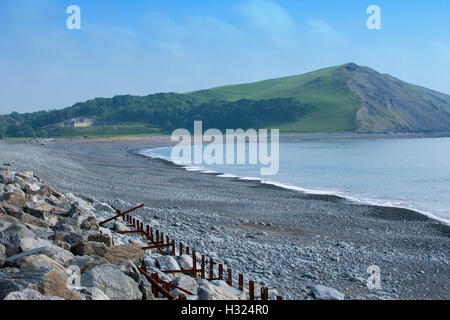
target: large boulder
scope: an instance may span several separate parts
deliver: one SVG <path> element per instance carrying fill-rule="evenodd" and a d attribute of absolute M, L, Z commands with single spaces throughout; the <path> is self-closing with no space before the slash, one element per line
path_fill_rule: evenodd
<path fill-rule="evenodd" d="M 83 230 L 91 230 L 98 231 L 100 227 L 95 217 L 88 217 L 81 222 L 80 228 Z"/>
<path fill-rule="evenodd" d="M 328 287 L 321 285 L 310 286 L 312 296 L 316 299 L 321 300 L 344 300 L 345 296 L 344 294 L 333 288 Z"/>
<path fill-rule="evenodd" d="M 38 292 L 38 291 L 31 289 L 26 289 L 19 291 L 15 291 L 8 294 L 3 300 L 24 300 L 28 301 L 41 300 L 64 300 L 63 298 L 59 297 L 49 296 L 45 296 Z"/>
<path fill-rule="evenodd" d="M 63 266 L 67 266 L 70 261 L 75 257 L 71 252 L 64 249 L 58 246 L 47 240 L 38 238 L 25 238 L 27 237 L 20 239 L 20 251 L 23 252 L 39 248 L 44 248 L 43 254 L 47 255 L 47 256 L 63 265 Z"/>
<path fill-rule="evenodd" d="M 176 257 L 177 262 L 182 269 L 185 270 L 189 270 L 193 269 L 193 260 L 192 256 L 184 254 L 183 255 Z"/>
<path fill-rule="evenodd" d="M 101 290 L 97 288 L 93 287 L 85 288 L 86 287 L 82 287 L 80 288 L 73 288 L 72 290 L 75 292 L 80 296 L 81 296 L 81 300 L 87 300 L 91 301 L 96 300 L 110 300 L 108 296 Z"/>
<path fill-rule="evenodd" d="M 91 255 L 104 256 L 107 252 L 107 248 L 105 244 L 101 242 L 85 241 L 79 243 L 74 247 L 72 248 L 72 252 L 76 255 Z"/>
<path fill-rule="evenodd" d="M 117 264 L 123 261 L 127 261 L 128 260 L 132 261 L 136 265 L 141 265 L 144 259 L 145 254 L 143 249 L 141 245 L 137 244 L 129 244 L 125 245 L 118 245 L 110 248 L 104 256 L 104 258 L 113 264 Z"/>
<path fill-rule="evenodd" d="M 16 254 L 22 251 L 28 251 L 26 250 L 21 250 L 21 239 L 26 238 L 33 238 L 35 235 L 30 229 L 25 226 L 17 224 L 10 224 L 7 228 L 0 232 L 0 243 L 6 247 L 7 256 L 11 256 Z"/>
<path fill-rule="evenodd" d="M 99 242 L 104 243 L 106 247 L 111 247 L 112 245 L 112 238 L 111 238 L 108 236 L 96 231 L 85 231 L 83 234 L 84 239 L 88 241 Z"/>
<path fill-rule="evenodd" d="M 161 270 L 181 270 L 181 269 L 176 260 L 171 256 L 159 256 L 161 257 L 157 257 L 156 260 Z"/>
<path fill-rule="evenodd" d="M 25 194 L 22 190 L 18 189 L 8 191 L 3 194 L 3 200 L 5 201 L 9 204 L 16 207 L 20 207 L 20 208 L 24 206 L 26 202 L 26 198 Z"/>
<path fill-rule="evenodd" d="M 138 283 L 128 276 L 123 273 L 119 267 L 111 265 L 104 265 L 102 266 L 97 266 L 88 270 L 88 271 L 81 275 L 81 285 L 85 287 L 94 287 L 101 290 L 112 300 L 142 300 L 142 295 Z"/>
<path fill-rule="evenodd" d="M 197 291 L 198 287 L 198 285 L 195 279 L 189 276 L 183 275 L 181 275 L 174 279 L 171 283 L 192 293 L 195 295 Z M 185 294 L 185 293 L 177 289 L 174 289 L 178 291 L 172 293 L 179 295 L 180 293 Z"/>
<path fill-rule="evenodd" d="M 39 193 L 41 186 L 38 184 L 33 182 L 25 181 L 24 186 L 24 190 L 27 194 L 31 194 L 30 195 Z"/>
<path fill-rule="evenodd" d="M 27 202 L 24 207 L 24 211 L 29 214 L 34 216 L 45 221 L 49 219 L 48 215 L 51 215 L 51 211 L 55 208 L 54 207 L 47 203 L 38 203 L 36 204 L 31 202 Z M 56 219 L 55 224 L 58 223 Z"/>
<path fill-rule="evenodd" d="M 14 173 L 8 170 L 1 169 L 0 172 L 0 183 L 4 184 L 8 184 L 13 182 L 14 178 Z"/>
<path fill-rule="evenodd" d="M 0 300 L 6 297 L 10 293 L 16 291 L 21 291 L 25 289 L 33 289 L 46 296 L 53 296 L 60 297 L 67 300 L 77 300 L 80 298 L 67 287 L 66 280 L 62 277 L 58 271 L 44 267 L 12 272 L 0 272 Z"/>
<path fill-rule="evenodd" d="M 231 293 L 222 287 L 220 286 L 216 286 L 210 283 L 204 283 L 198 287 L 197 293 L 199 301 L 200 300 L 240 300 L 242 296 L 238 296 Z"/>
<path fill-rule="evenodd" d="M 2 205 L 3 209 L 4 209 L 5 213 L 19 220 L 20 221 L 25 224 L 31 225 L 43 228 L 45 228 L 49 227 L 49 224 L 43 220 L 40 219 L 26 213 L 21 210 L 21 209 L 9 204 L 3 201 Z"/>
<path fill-rule="evenodd" d="M 24 270 L 43 267 L 47 267 L 58 271 L 65 278 L 66 273 L 66 269 L 62 265 L 56 261 L 43 254 L 33 254 L 24 256 L 19 259 L 14 259 L 14 265 L 8 264 L 9 266 L 13 266 L 18 267 L 22 270 Z"/>
<path fill-rule="evenodd" d="M 85 273 L 88 269 L 96 266 L 105 265 L 109 265 L 110 263 L 102 257 L 93 255 L 91 256 L 75 256 L 73 260 L 70 263 L 70 265 L 78 266 L 81 274 Z"/>

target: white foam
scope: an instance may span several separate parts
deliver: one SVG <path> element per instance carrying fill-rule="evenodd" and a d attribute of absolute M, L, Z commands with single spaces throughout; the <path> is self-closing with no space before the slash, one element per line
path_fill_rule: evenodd
<path fill-rule="evenodd" d="M 371 205 L 395 208 L 407 209 L 415 211 L 439 222 L 450 226 L 450 219 L 437 216 L 429 212 L 418 208 L 412 204 L 406 203 L 400 203 L 396 201 L 389 200 L 373 199 L 361 197 L 357 197 L 334 190 L 321 190 L 305 188 L 293 185 L 270 180 L 263 180 L 262 178 L 245 176 L 243 177 L 228 173 L 221 173 L 203 168 L 174 162 L 168 157 L 155 153 L 156 150 L 168 148 L 166 147 L 159 147 L 157 148 L 139 150 L 138 154 L 151 157 L 165 160 L 181 166 L 188 171 L 203 173 L 214 173 L 218 174 L 217 177 L 226 178 L 236 178 L 245 181 L 260 181 L 261 184 L 271 185 L 285 189 L 301 192 L 307 194 L 337 196 L 356 203 L 367 205 Z"/>

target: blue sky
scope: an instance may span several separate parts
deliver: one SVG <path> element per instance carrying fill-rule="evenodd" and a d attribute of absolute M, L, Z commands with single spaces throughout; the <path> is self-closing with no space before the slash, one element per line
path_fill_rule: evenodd
<path fill-rule="evenodd" d="M 119 94 L 144 95 L 157 92 L 184 92 L 227 84 L 242 83 L 302 73 L 325 67 L 352 62 L 367 66 L 409 82 L 450 94 L 450 0 L 413 1 L 349 0 L 318 0 L 314 1 L 284 0 L 161 1 L 77 0 L 0 0 L 0 113 L 24 112 L 65 107 L 95 97 L 109 97 Z M 66 7 L 75 4 L 81 8 L 81 30 L 67 30 L 66 25 Z M 382 30 L 371 30 L 366 27 L 367 16 L 366 10 L 369 5 L 377 5 L 381 8 Z"/>

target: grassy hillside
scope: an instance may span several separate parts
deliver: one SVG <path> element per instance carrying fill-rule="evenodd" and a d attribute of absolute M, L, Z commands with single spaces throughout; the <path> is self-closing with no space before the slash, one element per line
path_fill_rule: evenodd
<path fill-rule="evenodd" d="M 304 74 L 250 83 L 218 87 L 184 94 L 172 93 L 159 93 L 146 96 L 134 96 L 126 95 L 109 98 L 98 98 L 78 103 L 63 109 L 23 114 L 13 113 L 0 117 L 0 137 L 23 137 L 90 136 L 98 136 L 169 133 L 178 128 L 192 129 L 194 120 L 203 120 L 204 128 L 217 128 L 221 130 L 236 128 L 279 128 L 282 133 L 349 132 L 417 132 L 450 131 L 450 96 L 410 84 L 368 68 L 349 63 L 341 66 L 327 68 Z M 64 121 L 84 117 L 95 119 L 96 126 L 85 128 L 61 128 Z"/>
<path fill-rule="evenodd" d="M 282 132 L 292 132 L 296 133 L 307 132 L 321 132 L 354 131 L 356 127 L 356 113 L 358 109 L 358 105 L 346 84 L 347 78 L 342 75 L 337 75 L 333 72 L 340 67 L 332 67 L 300 75 L 262 81 L 253 83 L 225 86 L 189 93 L 187 95 L 201 101 L 207 101 L 213 99 L 233 101 L 245 98 L 256 100 L 280 97 L 287 98 L 295 98 L 303 104 L 313 106 L 313 110 L 297 121 L 278 124 L 271 126 L 280 128 Z"/>

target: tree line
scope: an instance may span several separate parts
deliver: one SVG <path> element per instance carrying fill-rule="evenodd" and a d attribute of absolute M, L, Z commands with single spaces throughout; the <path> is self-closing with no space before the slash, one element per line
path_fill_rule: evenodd
<path fill-rule="evenodd" d="M 242 99 L 234 102 L 215 100 L 200 103 L 195 97 L 173 93 L 160 93 L 146 96 L 134 96 L 126 95 L 109 98 L 97 98 L 76 104 L 70 107 L 59 110 L 54 110 L 20 114 L 16 112 L 6 115 L 0 116 L 0 137 L 47 137 L 63 122 L 74 118 L 87 117 L 92 118 L 107 124 L 116 125 L 134 123 L 144 124 L 160 129 L 167 134 L 177 128 L 184 128 L 192 130 L 194 120 L 203 120 L 203 128 L 236 129 L 261 128 L 285 122 L 295 121 L 311 109 L 310 106 L 301 104 L 298 100 L 291 98 L 277 98 L 265 100 L 254 100 Z"/>

